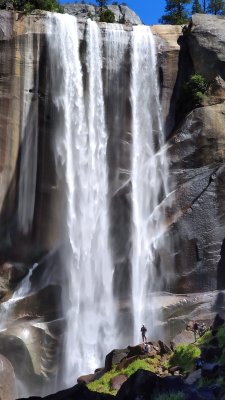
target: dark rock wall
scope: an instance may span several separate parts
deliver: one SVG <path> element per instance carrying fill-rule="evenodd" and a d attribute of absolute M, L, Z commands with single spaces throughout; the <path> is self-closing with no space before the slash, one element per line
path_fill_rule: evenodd
<path fill-rule="evenodd" d="M 174 278 L 167 288 L 178 292 L 214 289 L 217 287 L 217 266 L 220 259 L 221 246 L 225 237 L 223 204 L 224 192 L 223 186 L 224 172 L 223 168 L 224 158 L 224 111 L 225 85 L 224 78 L 225 46 L 223 18 L 204 16 L 194 16 L 192 27 L 182 36 L 181 27 L 154 26 L 153 31 L 157 39 L 158 58 L 162 105 L 165 124 L 165 134 L 169 137 L 170 177 L 171 194 L 168 199 L 169 247 L 165 269 Z M 60 242 L 60 213 L 57 211 L 63 207 L 61 192 L 62 188 L 57 180 L 54 153 L 55 140 L 54 136 L 55 112 L 51 99 L 51 83 L 48 78 L 48 54 L 44 32 L 44 15 L 26 17 L 8 12 L 1 12 L 1 40 L 0 44 L 1 60 L 0 105 L 1 109 L 0 124 L 1 155 L 0 226 L 0 262 L 22 261 L 28 263 L 51 249 L 56 248 Z M 111 41 L 105 25 L 101 25 L 104 38 L 104 91 L 106 110 L 106 121 L 109 133 L 108 152 L 111 212 L 111 237 L 116 271 L 115 278 L 115 293 L 124 293 L 125 297 L 129 291 L 129 264 L 131 220 L 130 177 L 132 139 L 130 121 L 130 107 L 129 89 L 131 65 L 129 40 L 130 34 L 128 26 L 123 32 L 126 43 L 119 47 L 120 59 L 114 69 L 107 70 L 106 63 L 113 65 L 107 41 Z M 30 102 L 29 114 L 38 113 L 38 137 L 35 150 L 37 154 L 35 197 L 32 223 L 27 233 L 23 232 L 18 221 L 18 191 L 21 174 L 21 154 L 26 141 L 32 147 L 35 142 L 29 141 L 32 129 L 29 125 L 25 131 L 29 136 L 21 138 L 21 128 L 24 110 L 24 100 Z M 182 86 L 190 74 L 196 72 L 201 73 L 210 83 L 204 107 L 197 108 L 185 115 L 180 107 Z M 32 35 L 33 57 L 31 65 L 26 61 L 25 52 L 29 43 L 29 35 Z M 28 88 L 26 80 L 29 68 L 33 71 L 35 86 Z M 81 25 L 81 34 L 85 48 L 85 30 Z M 112 120 L 111 114 L 117 114 L 117 119 Z M 161 249 L 161 262 L 165 258 Z M 25 34 L 28 30 L 33 33 Z"/>
<path fill-rule="evenodd" d="M 224 18 L 211 17 L 203 15 L 195 15 L 191 26 L 179 40 L 181 47 L 176 85 L 173 92 L 172 99 L 174 110 L 174 127 L 170 131 L 169 147 L 171 192 L 170 199 L 172 206 L 170 210 L 170 241 L 172 257 L 168 258 L 168 268 L 174 271 L 174 278 L 169 287 L 170 290 L 181 293 L 186 292 L 204 291 L 224 288 L 225 284 L 221 283 L 223 259 L 223 250 L 221 259 L 219 263 L 221 248 L 225 236 L 224 215 L 224 179 L 225 175 L 224 160 L 225 141 L 224 128 L 224 56 L 225 32 L 223 28 Z M 208 89 L 202 106 L 192 110 L 184 115 L 181 105 L 182 99 L 182 85 L 192 73 L 200 73 L 208 81 Z M 220 267 L 217 272 L 218 262 Z"/>

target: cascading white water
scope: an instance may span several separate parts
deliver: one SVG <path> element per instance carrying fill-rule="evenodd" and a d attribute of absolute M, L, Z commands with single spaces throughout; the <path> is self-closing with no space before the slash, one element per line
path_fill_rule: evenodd
<path fill-rule="evenodd" d="M 18 227 L 21 232 L 25 234 L 29 232 L 33 222 L 34 209 L 35 205 L 36 183 L 37 176 L 38 138 L 38 101 L 37 94 L 39 83 L 39 76 L 38 72 L 34 73 L 34 52 L 33 35 L 28 33 L 26 36 L 26 47 L 24 51 L 24 69 L 23 74 L 24 78 L 23 89 L 23 102 L 21 128 L 21 135 L 20 170 L 18 192 Z M 37 41 L 37 61 L 39 58 L 39 41 Z"/>
<path fill-rule="evenodd" d="M 138 26 L 134 28 L 132 40 L 132 72 L 131 95 L 133 126 L 132 188 L 133 214 L 132 269 L 132 292 L 134 323 L 134 342 L 140 341 L 140 330 L 142 323 L 146 324 L 152 334 L 156 319 L 156 305 L 154 296 L 148 297 L 151 293 L 160 288 L 160 284 L 155 263 L 155 250 L 164 225 L 164 217 L 163 210 L 157 211 L 162 190 L 167 193 L 167 173 L 165 153 L 163 146 L 164 142 L 159 99 L 159 90 L 157 80 L 156 57 L 154 39 L 150 27 Z"/>
<path fill-rule="evenodd" d="M 64 385 L 68 386 L 73 384 L 75 376 L 82 373 L 87 373 L 97 367 L 102 365 L 106 352 L 112 348 L 114 341 L 114 318 L 112 288 L 113 271 L 108 241 L 108 233 L 107 174 L 106 153 L 107 137 L 105 125 L 102 80 L 102 45 L 101 38 L 97 24 L 89 20 L 87 24 L 86 79 L 86 91 L 83 90 L 83 78 L 79 50 L 78 28 L 76 18 L 66 15 L 53 15 L 48 22 L 51 26 L 48 37 L 53 101 L 58 110 L 59 117 L 58 135 L 56 155 L 65 173 L 66 189 L 66 224 L 65 231 L 67 243 L 67 250 L 65 254 L 65 266 L 68 277 L 68 292 L 63 294 L 63 297 L 69 296 L 69 301 L 65 301 L 65 310 L 68 329 L 66 335 L 64 378 Z"/>

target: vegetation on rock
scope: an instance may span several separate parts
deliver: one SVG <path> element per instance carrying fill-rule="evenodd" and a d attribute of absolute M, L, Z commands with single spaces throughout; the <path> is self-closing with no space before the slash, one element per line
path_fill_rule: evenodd
<path fill-rule="evenodd" d="M 188 112 L 189 111 L 196 107 L 200 106 L 204 100 L 204 96 L 208 86 L 208 84 L 205 78 L 200 74 L 193 74 L 188 81 L 183 85 L 182 96 L 182 101 L 184 112 Z"/>
<path fill-rule="evenodd" d="M 156 355 L 156 357 L 151 357 L 143 359 L 138 359 L 127 366 L 129 367 L 119 370 L 118 370 L 115 365 L 111 370 L 112 371 L 107 372 L 100 378 L 99 379 L 92 382 L 87 385 L 90 390 L 92 391 L 96 391 L 100 393 L 109 393 L 115 395 L 116 391 L 111 389 L 111 387 L 110 383 L 112 379 L 113 378 L 120 375 L 125 375 L 129 377 L 133 374 L 140 369 L 147 370 L 147 371 L 156 372 L 156 369 L 159 363 L 159 359 Z"/>
<path fill-rule="evenodd" d="M 113 12 L 111 10 L 107 9 L 107 10 L 101 12 L 100 17 L 100 22 L 114 23 L 115 21 L 115 16 Z"/>
<path fill-rule="evenodd" d="M 10 8 L 12 8 L 15 10 L 19 11 L 23 11 L 27 13 L 29 13 L 37 9 L 42 10 L 63 13 L 64 11 L 63 7 L 56 1 L 58 0 L 28 0 L 30 1 L 24 0 L 13 0 L 10 4 Z M 9 7 L 9 1 L 7 0 L 0 0 L 0 9 L 5 9 Z"/>
<path fill-rule="evenodd" d="M 178 365 L 181 368 L 184 373 L 188 373 L 192 371 L 195 367 L 196 359 L 200 356 L 201 352 L 200 348 L 197 346 L 193 344 L 187 344 L 189 345 L 183 344 L 179 344 L 181 345 L 178 345 L 171 357 L 169 361 L 170 366 L 174 366 Z"/>
<path fill-rule="evenodd" d="M 200 357 L 202 357 L 204 367 L 204 362 L 209 363 L 211 362 L 215 364 L 223 366 L 225 363 L 225 323 L 224 323 L 216 329 L 214 327 L 210 330 L 208 329 L 195 343 L 187 344 L 178 344 L 174 352 L 165 354 L 159 353 L 153 356 L 146 356 L 146 358 L 139 356 L 141 358 L 136 359 L 127 366 L 123 368 L 123 364 L 114 365 L 110 371 L 105 373 L 102 377 L 92 382 L 87 385 L 90 390 L 102 393 L 107 393 L 116 395 L 117 391 L 111 389 L 111 383 L 112 379 L 118 376 L 124 375 L 128 378 L 139 370 L 144 370 L 152 372 L 156 374 L 165 374 L 169 376 L 174 366 L 174 371 L 180 371 L 182 374 L 187 375 L 193 372 L 196 367 L 196 360 Z M 212 379 L 209 377 L 202 375 L 200 379 L 196 382 L 196 388 L 206 388 L 215 384 L 220 386 L 222 391 L 225 389 L 224 377 L 219 375 Z M 154 400 L 184 400 L 185 396 L 180 390 L 168 393 L 154 393 Z M 212 360 L 204 359 L 204 355 L 210 350 L 211 353 Z M 218 358 L 215 345 L 216 344 L 222 349 L 221 354 Z"/>

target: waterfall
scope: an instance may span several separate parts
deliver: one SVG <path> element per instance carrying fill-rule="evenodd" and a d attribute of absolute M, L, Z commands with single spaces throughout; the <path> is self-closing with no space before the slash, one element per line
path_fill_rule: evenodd
<path fill-rule="evenodd" d="M 162 208 L 159 213 L 157 209 L 160 202 L 160 198 L 167 193 L 167 172 L 165 152 L 163 148 L 163 135 L 157 78 L 155 46 L 150 27 L 138 26 L 133 29 L 132 46 L 132 73 L 131 92 L 133 135 L 132 180 L 133 219 L 132 248 L 132 293 L 134 324 L 134 342 L 140 341 L 140 330 L 142 323 L 146 324 L 150 331 L 150 338 L 152 336 L 158 315 L 156 315 L 156 301 L 152 293 L 160 288 L 160 279 L 158 275 L 155 254 L 157 243 L 162 233 L 164 222 L 164 215 Z"/>
<path fill-rule="evenodd" d="M 79 48 L 79 42 L 77 20 L 72 15 L 54 15 L 49 17 L 48 26 L 48 40 L 51 75 L 51 90 L 53 102 L 57 110 L 58 117 L 56 156 L 62 179 L 66 179 L 65 190 L 66 202 L 64 231 L 66 246 L 64 257 L 65 261 L 65 272 L 67 276 L 67 288 L 63 295 L 65 302 L 64 306 L 67 325 L 64 366 L 64 381 L 65 387 L 74 384 L 75 376 L 83 373 L 87 373 L 102 365 L 105 354 L 114 346 L 114 309 L 112 291 L 113 271 L 108 241 L 108 234 L 109 230 L 107 196 L 108 192 L 106 155 L 107 135 L 105 124 L 102 79 L 102 41 L 97 23 L 87 20 L 87 47 L 85 55 L 86 76 L 82 70 Z M 83 85 L 85 80 L 85 90 Z"/>

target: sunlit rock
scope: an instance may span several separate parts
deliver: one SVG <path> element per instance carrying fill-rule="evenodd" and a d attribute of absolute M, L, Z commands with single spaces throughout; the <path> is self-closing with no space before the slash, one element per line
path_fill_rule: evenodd
<path fill-rule="evenodd" d="M 1 354 L 0 355 L 0 398 L 6 400 L 13 400 L 17 397 L 16 382 L 15 373 L 13 368 L 12 365 L 7 358 L 6 358 Z"/>

